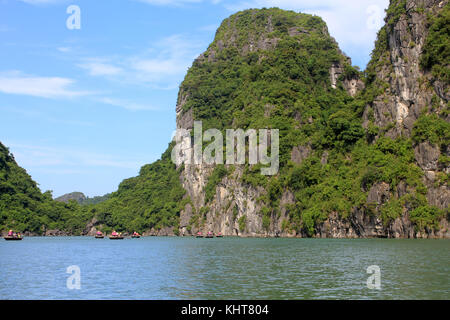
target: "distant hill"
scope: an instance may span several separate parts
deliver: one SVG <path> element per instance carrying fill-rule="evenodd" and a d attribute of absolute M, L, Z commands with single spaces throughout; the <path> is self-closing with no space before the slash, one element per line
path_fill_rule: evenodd
<path fill-rule="evenodd" d="M 55 201 L 67 203 L 71 200 L 74 200 L 79 203 L 84 202 L 82 201 L 86 200 L 86 196 L 83 193 L 79 192 L 74 192 L 66 194 L 55 199 Z"/>
<path fill-rule="evenodd" d="M 67 203 L 71 200 L 75 201 L 81 205 L 92 205 L 100 203 L 105 201 L 109 199 L 111 195 L 110 193 L 106 194 L 102 196 L 97 196 L 90 198 L 91 197 L 87 197 L 81 192 L 73 192 L 71 193 L 65 194 L 55 199 L 55 201 Z"/>

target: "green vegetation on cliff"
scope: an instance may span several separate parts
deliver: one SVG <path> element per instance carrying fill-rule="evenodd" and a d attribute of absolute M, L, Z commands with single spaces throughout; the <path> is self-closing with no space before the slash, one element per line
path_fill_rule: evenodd
<path fill-rule="evenodd" d="M 186 201 L 182 201 L 185 191 L 181 185 L 179 174 L 171 160 L 170 156 L 172 147 L 169 147 L 159 160 L 151 164 L 143 166 L 140 171 L 138 176 L 124 180 L 119 186 L 118 190 L 110 195 L 109 199 L 99 204 L 88 207 L 96 219 L 96 224 L 101 225 L 101 229 L 107 232 L 113 229 L 124 232 L 127 231 L 134 231 L 143 232 L 152 228 L 158 230 L 164 227 L 173 227 L 178 228 L 180 211 L 184 206 Z"/>
<path fill-rule="evenodd" d="M 193 107 L 195 120 L 202 120 L 204 130 L 211 128 L 276 128 L 280 130 L 280 162 L 282 166 L 287 164 L 293 147 L 300 144 L 310 143 L 316 148 L 340 147 L 347 148 L 364 135 L 358 116 L 363 110 L 345 91 L 342 86 L 337 90 L 331 89 L 329 69 L 332 64 L 342 62 L 345 66 L 345 57 L 340 54 L 336 43 L 328 34 L 325 24 L 319 17 L 275 9 L 263 9 L 240 12 L 225 20 L 217 32 L 216 38 L 202 58 L 194 62 L 180 88 L 189 94 L 189 98 L 184 107 L 185 111 Z M 248 42 L 255 48 L 243 51 L 243 45 L 249 47 Z M 273 25 L 266 25 L 270 15 Z M 266 48 L 262 43 L 274 43 Z"/>
<path fill-rule="evenodd" d="M 98 228 L 108 232 L 114 229 L 121 232 L 134 231 L 143 232 L 152 228 L 159 229 L 165 227 L 178 226 L 180 209 L 184 206 L 186 200 L 182 201 L 185 192 L 180 183 L 179 175 L 170 159 L 171 147 L 163 154 L 162 158 L 154 163 L 143 166 L 140 171 L 139 176 L 124 180 L 119 186 L 118 190 L 104 198 L 96 199 L 102 201 L 94 204 L 85 203 L 80 204 L 71 199 L 66 203 L 52 200 L 51 192 L 42 193 L 34 182 L 24 169 L 19 167 L 7 148 L 0 143 L 0 222 L 1 230 L 5 231 L 11 228 L 17 231 L 38 234 L 44 234 L 46 230 L 58 230 L 66 233 L 79 235 L 90 230 L 85 230 L 88 223 L 93 221 Z"/>
<path fill-rule="evenodd" d="M 442 10 L 437 16 L 431 16 L 428 18 L 429 28 L 429 33 L 426 39 L 420 61 L 421 67 L 425 69 L 431 70 L 435 78 L 444 82 L 448 85 L 450 82 L 450 68 L 449 64 L 450 58 L 450 3 L 447 3 Z"/>
<path fill-rule="evenodd" d="M 82 209 L 74 200 L 66 204 L 52 200 L 52 196 L 50 191 L 42 193 L 36 184 L 23 168 L 19 167 L 13 156 L 5 146 L 0 141 L 0 230 L 4 230 L 13 229 L 22 232 L 29 232 L 37 234 L 45 233 L 46 230 L 61 230 L 71 233 L 80 234 L 84 229 L 89 219 L 90 215 L 87 211 Z"/>
<path fill-rule="evenodd" d="M 428 141 L 432 144 L 437 145 L 443 149 L 450 145 L 450 123 L 440 118 L 434 114 L 429 115 L 424 115 L 420 116 L 414 125 L 412 136 L 413 140 L 417 143 Z"/>

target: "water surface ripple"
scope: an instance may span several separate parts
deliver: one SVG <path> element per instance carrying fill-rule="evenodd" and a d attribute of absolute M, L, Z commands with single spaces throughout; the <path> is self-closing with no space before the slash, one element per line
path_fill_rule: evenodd
<path fill-rule="evenodd" d="M 262 299 L 450 299 L 450 293 L 450 240 L 336 239 L 270 239 L 222 238 L 209 239 L 158 237 L 146 237 L 138 239 L 111 240 L 86 237 L 28 237 L 21 241 L 14 242 L 0 241 L 0 299 Z M 67 288 L 67 266 L 78 265 L 81 271 L 81 290 L 71 290 Z M 381 269 L 381 290 L 368 289 L 366 283 L 369 276 L 366 272 L 367 266 L 378 265 Z"/>

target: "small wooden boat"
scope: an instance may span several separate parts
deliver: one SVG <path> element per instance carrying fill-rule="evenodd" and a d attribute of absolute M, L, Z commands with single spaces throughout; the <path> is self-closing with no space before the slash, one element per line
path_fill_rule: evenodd
<path fill-rule="evenodd" d="M 104 238 L 104 234 L 100 231 L 97 231 L 95 235 L 95 238 L 98 239 L 102 239 Z"/>
<path fill-rule="evenodd" d="M 24 239 L 20 236 L 5 236 L 4 239 L 8 241 L 16 241 Z"/>
<path fill-rule="evenodd" d="M 113 235 L 109 236 L 109 239 L 114 240 L 119 240 L 124 239 L 124 237 L 119 235 L 117 235 L 111 236 Z"/>
<path fill-rule="evenodd" d="M 114 240 L 119 240 L 124 239 L 124 238 L 121 233 L 119 233 L 115 231 L 113 231 L 109 237 L 109 239 Z"/>
<path fill-rule="evenodd" d="M 212 232 L 208 232 L 205 238 L 214 238 L 214 234 Z"/>
<path fill-rule="evenodd" d="M 196 238 L 203 238 L 204 237 L 202 233 L 203 232 L 198 232 L 196 236 Z"/>
<path fill-rule="evenodd" d="M 121 236 L 120 236 L 110 236 L 109 239 L 114 240 L 120 240 L 125 238 Z"/>
<path fill-rule="evenodd" d="M 220 233 L 219 233 L 215 236 L 218 238 L 223 238 L 223 235 Z"/>
<path fill-rule="evenodd" d="M 132 235 L 131 238 L 140 238 L 140 235 Z"/>

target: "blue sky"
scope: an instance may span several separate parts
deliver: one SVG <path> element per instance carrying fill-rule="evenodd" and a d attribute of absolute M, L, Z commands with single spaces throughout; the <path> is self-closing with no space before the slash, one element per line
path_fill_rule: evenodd
<path fill-rule="evenodd" d="M 319 15 L 327 22 L 331 35 L 335 37 L 343 51 L 352 58 L 354 64 L 364 68 L 369 59 L 377 31 L 381 26 L 388 0 L 247 0 L 83 0 L 77 1 L 55 0 L 0 0 L 0 141 L 9 147 L 19 164 L 27 170 L 43 191 L 52 190 L 55 197 L 73 191 L 80 191 L 89 196 L 101 195 L 115 190 L 123 179 L 137 175 L 141 166 L 156 160 L 166 148 L 175 127 L 175 109 L 178 87 L 192 61 L 207 48 L 222 20 L 237 11 L 249 8 L 276 7 Z M 70 15 L 66 10 L 72 4 L 79 6 L 81 29 L 67 29 L 66 22 Z"/>

